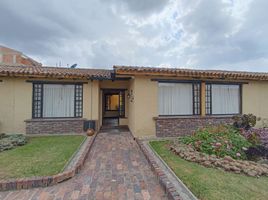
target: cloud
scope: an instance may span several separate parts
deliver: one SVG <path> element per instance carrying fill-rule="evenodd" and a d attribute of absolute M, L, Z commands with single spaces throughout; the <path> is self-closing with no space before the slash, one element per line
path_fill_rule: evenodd
<path fill-rule="evenodd" d="M 262 20 L 268 17 L 268 15 L 264 8 L 268 6 L 268 2 L 260 0 L 252 1 L 223 1 L 201 0 L 202 1 L 197 1 L 191 10 L 186 13 L 180 20 L 182 24 L 185 34 L 184 40 L 188 40 L 191 45 L 185 48 L 184 52 L 187 57 L 188 62 L 193 65 L 199 66 L 203 68 L 219 68 L 223 67 L 228 69 L 253 70 L 263 71 L 267 70 L 267 60 L 268 52 L 267 43 L 268 39 L 264 36 L 268 34 L 268 25 Z"/>
<path fill-rule="evenodd" d="M 80 67 L 89 67 L 110 68 L 116 64 L 152 66 L 165 66 L 201 68 L 213 69 L 212 68 L 267 71 L 268 47 L 268 26 L 265 20 L 268 16 L 267 10 L 268 2 L 264 0 L 145 0 L 113 0 L 109 1 L 103 0 L 79 1 L 71 0 L 67 2 L 63 0 L 38 0 L 19 1 L 13 0 L 0 0 L 0 22 L 1 32 L 0 43 L 22 51 L 26 54 L 41 61 L 45 65 L 54 65 L 60 62 L 64 65 L 78 63 Z"/>
<path fill-rule="evenodd" d="M 138 14 L 147 15 L 153 12 L 160 11 L 162 10 L 165 5 L 170 1 L 168 0 L 126 0 L 128 1 L 122 0 L 114 0 L 115 5 L 120 7 L 122 8 L 126 7 L 131 12 Z"/>

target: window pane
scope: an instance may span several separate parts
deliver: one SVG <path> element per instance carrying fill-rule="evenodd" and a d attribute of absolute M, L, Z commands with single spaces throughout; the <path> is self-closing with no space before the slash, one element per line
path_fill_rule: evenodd
<path fill-rule="evenodd" d="M 192 84 L 170 83 L 159 83 L 159 114 L 162 115 L 192 115 L 193 113 L 193 97 Z"/>
<path fill-rule="evenodd" d="M 74 117 L 74 85 L 62 85 L 48 84 L 44 84 L 43 93 L 44 96 L 43 101 L 43 117 Z"/>
<path fill-rule="evenodd" d="M 119 110 L 119 95 L 117 94 L 113 94 L 115 95 L 106 95 L 106 106 L 105 110 L 110 111 L 115 111 Z"/>
<path fill-rule="evenodd" d="M 34 83 L 33 86 L 33 108 L 32 117 L 35 118 L 41 118 L 42 116 L 42 111 L 41 107 L 42 101 L 41 96 L 42 98 L 42 84 Z"/>
<path fill-rule="evenodd" d="M 83 85 L 75 85 L 75 117 L 82 117 L 82 113 L 83 101 Z"/>
<path fill-rule="evenodd" d="M 119 101 L 120 99 L 119 106 L 120 104 L 119 108 L 120 106 L 119 113 L 120 117 L 125 117 L 125 92 L 124 91 L 120 91 L 119 96 Z"/>
<path fill-rule="evenodd" d="M 207 115 L 211 115 L 212 114 L 211 111 L 211 97 L 212 99 L 211 94 L 211 84 L 206 84 L 206 101 L 205 99 L 206 103 L 206 113 Z"/>
<path fill-rule="evenodd" d="M 111 95 L 109 99 L 110 100 L 109 103 L 109 110 L 118 110 L 119 108 L 119 95 Z"/>
<path fill-rule="evenodd" d="M 212 84 L 212 114 L 237 114 L 239 113 L 240 103 L 240 89 L 239 85 L 220 85 Z"/>
<path fill-rule="evenodd" d="M 193 90 L 194 98 L 193 98 L 194 100 L 193 105 L 194 103 L 193 107 L 194 115 L 200 115 L 200 85 L 199 83 L 195 83 L 194 85 L 193 83 Z"/>

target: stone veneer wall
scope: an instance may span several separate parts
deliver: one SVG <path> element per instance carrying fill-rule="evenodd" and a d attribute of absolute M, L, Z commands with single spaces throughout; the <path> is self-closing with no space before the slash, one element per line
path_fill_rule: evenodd
<path fill-rule="evenodd" d="M 232 116 L 203 116 L 205 117 L 197 116 L 191 116 L 189 117 L 157 117 L 155 118 L 156 124 L 156 136 L 159 137 L 166 137 L 179 136 L 184 135 L 191 134 L 196 130 L 199 128 L 205 127 L 211 125 L 227 124 L 231 124 L 233 123 Z"/>
<path fill-rule="evenodd" d="M 82 133 L 84 132 L 83 128 L 84 122 L 87 119 L 81 118 L 62 118 L 58 119 L 36 119 L 26 120 L 26 134 L 62 134 L 67 133 L 65 134 L 74 133 Z"/>

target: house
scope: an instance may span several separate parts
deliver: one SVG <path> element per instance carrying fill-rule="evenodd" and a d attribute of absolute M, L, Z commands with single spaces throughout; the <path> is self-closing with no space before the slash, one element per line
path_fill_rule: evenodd
<path fill-rule="evenodd" d="M 171 136 L 191 133 L 196 128 L 218 123 L 232 123 L 232 116 L 237 114 L 252 113 L 262 118 L 268 118 L 268 108 L 267 104 L 268 94 L 268 73 L 209 70 L 198 70 L 174 68 L 162 68 L 115 66 L 111 70 L 91 69 L 78 69 L 34 66 L 16 66 L 0 65 L 0 132 L 13 133 L 41 134 L 46 133 L 82 133 L 85 121 L 93 119 L 96 123 L 96 129 L 108 125 L 127 125 L 130 129 L 134 136 L 140 137 L 149 136 Z"/>
<path fill-rule="evenodd" d="M 3 46 L 0 45 L 0 64 L 13 65 L 19 65 L 36 66 L 41 66 L 42 64 L 23 54 L 23 53 L 13 49 Z"/>

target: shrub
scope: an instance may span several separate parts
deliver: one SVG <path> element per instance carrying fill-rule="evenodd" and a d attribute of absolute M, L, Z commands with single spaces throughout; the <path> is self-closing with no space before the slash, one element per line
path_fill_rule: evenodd
<path fill-rule="evenodd" d="M 5 134 L 0 134 L 0 152 L 3 151 L 11 149 L 17 146 L 21 146 L 26 144 L 27 142 L 27 140 L 25 136 L 21 134 L 13 134 L 9 135 Z"/>
<path fill-rule="evenodd" d="M 251 160 L 257 161 L 258 159 L 263 158 L 268 159 L 268 148 L 264 146 L 260 145 L 256 146 L 253 146 L 248 148 L 245 152 L 248 159 Z"/>
<path fill-rule="evenodd" d="M 268 147 L 268 129 L 266 128 L 252 128 L 248 130 L 241 129 L 241 134 L 249 141 L 254 145 L 262 145 Z"/>
<path fill-rule="evenodd" d="M 238 128 L 242 128 L 248 130 L 252 127 L 254 127 L 256 125 L 257 117 L 255 115 L 251 114 L 245 114 L 243 115 L 237 115 L 233 117 L 234 123 L 233 122 L 234 127 Z"/>
<path fill-rule="evenodd" d="M 4 133 L 0 133 L 0 139 L 1 139 L 7 136 L 6 135 L 5 133 Z"/>
<path fill-rule="evenodd" d="M 210 155 L 213 154 L 219 157 L 230 156 L 236 159 L 246 159 L 246 155 L 244 150 L 251 146 L 252 144 L 246 140 L 246 138 L 241 135 L 238 130 L 230 126 L 221 125 L 217 126 L 209 127 L 202 129 L 200 129 L 190 136 L 184 136 L 179 140 L 184 143 L 194 147 L 194 149 L 201 152 L 206 153 Z"/>

